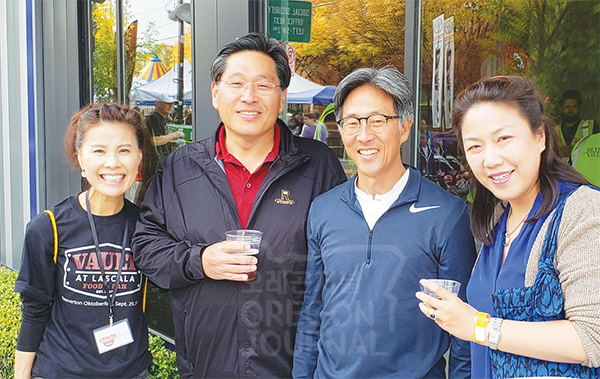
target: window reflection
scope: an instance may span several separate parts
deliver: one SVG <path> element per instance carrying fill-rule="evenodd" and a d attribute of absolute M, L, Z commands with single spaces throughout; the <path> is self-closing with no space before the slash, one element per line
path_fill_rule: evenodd
<path fill-rule="evenodd" d="M 139 204 L 143 201 L 148 187 L 161 161 L 174 150 L 193 141 L 192 128 L 192 104 L 191 91 L 192 75 L 191 28 L 189 14 L 189 4 L 180 0 L 127 0 L 124 4 L 124 19 L 128 22 L 135 22 L 139 31 L 133 54 L 132 64 L 127 66 L 131 71 L 130 86 L 127 90 L 127 100 L 132 108 L 136 109 L 143 115 L 149 138 L 136 184 L 128 195 L 131 200 Z M 150 283 L 147 294 L 146 316 L 150 328 L 162 336 L 172 340 L 174 336 L 169 293 L 161 290 Z"/>
<path fill-rule="evenodd" d="M 500 2 L 488 0 L 423 0 L 422 6 L 421 75 L 421 87 L 419 93 L 419 131 L 418 166 L 422 173 L 443 187 L 460 196 L 468 202 L 470 196 L 464 181 L 470 175 L 460 160 L 450 122 L 450 106 L 440 107 L 451 102 L 456 95 L 471 83 L 483 77 L 498 75 L 523 75 L 532 78 L 545 96 L 546 106 L 557 122 L 561 122 L 561 97 L 566 90 L 578 90 L 583 98 L 579 117 L 582 121 L 587 119 L 598 120 L 600 113 L 599 99 L 600 77 L 600 12 L 597 1 L 525 1 L 512 0 Z M 440 17 L 447 20 L 452 16 L 454 28 L 445 32 L 454 34 L 454 67 L 446 61 L 452 54 L 434 54 L 437 47 L 435 21 Z M 446 71 L 442 77 L 453 77 L 453 95 L 435 87 L 436 70 L 442 68 Z M 595 133 L 594 129 L 590 128 L 589 134 Z"/>
<path fill-rule="evenodd" d="M 191 55 L 191 28 L 189 14 L 189 4 L 182 1 L 162 0 L 128 0 L 126 6 L 128 17 L 137 22 L 141 34 L 136 45 L 135 60 L 131 88 L 128 92 L 130 106 L 140 111 L 144 118 L 150 140 L 146 150 L 135 192 L 131 197 L 138 205 L 143 201 L 147 189 L 161 161 L 177 148 L 192 141 L 191 96 L 192 66 Z"/>
<path fill-rule="evenodd" d="M 116 38 L 116 27 L 115 0 L 108 0 L 101 3 L 96 2 L 92 2 L 92 31 L 93 35 L 92 40 L 93 62 L 93 96 L 94 102 L 114 102 L 118 101 L 118 78 L 116 68 L 117 51 Z"/>
<path fill-rule="evenodd" d="M 405 7 L 403 3 L 396 0 L 338 0 L 334 2 L 327 0 L 314 0 L 313 5 L 311 43 L 291 43 L 296 49 L 295 75 L 301 80 L 292 80 L 292 84 L 288 90 L 288 100 L 287 121 L 292 120 L 293 129 L 299 134 L 308 126 L 304 122 L 304 116 L 314 112 L 318 113 L 317 120 L 323 122 L 327 129 L 328 135 L 326 142 L 342 163 L 348 176 L 355 172 L 355 165 L 347 159 L 335 119 L 332 106 L 328 107 L 332 100 L 335 87 L 343 77 L 360 67 L 380 67 L 386 65 L 393 65 L 403 72 L 404 60 L 404 45 Z M 295 92 L 301 92 L 301 88 L 309 89 L 314 84 L 324 86 L 320 92 L 312 93 L 308 98 L 300 96 L 295 102 L 291 101 Z"/>

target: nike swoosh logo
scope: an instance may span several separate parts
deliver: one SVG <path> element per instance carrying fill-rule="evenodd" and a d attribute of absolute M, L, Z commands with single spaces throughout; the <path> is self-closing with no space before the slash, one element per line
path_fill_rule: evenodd
<path fill-rule="evenodd" d="M 410 212 L 413 213 L 418 213 L 423 211 L 439 208 L 442 206 L 433 206 L 421 207 L 419 208 L 415 207 L 415 203 L 413 203 L 409 209 Z"/>

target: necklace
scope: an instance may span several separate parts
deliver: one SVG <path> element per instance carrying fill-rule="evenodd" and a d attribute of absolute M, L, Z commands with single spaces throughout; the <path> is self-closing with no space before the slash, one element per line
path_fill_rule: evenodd
<path fill-rule="evenodd" d="M 510 238 L 513 233 L 522 225 L 527 218 L 528 214 L 526 214 L 524 218 L 519 222 L 513 230 L 509 232 L 508 229 L 505 233 L 504 246 L 507 246 L 510 242 Z M 507 218 L 507 227 L 508 225 L 508 220 L 510 217 L 512 213 L 512 207 Z"/>

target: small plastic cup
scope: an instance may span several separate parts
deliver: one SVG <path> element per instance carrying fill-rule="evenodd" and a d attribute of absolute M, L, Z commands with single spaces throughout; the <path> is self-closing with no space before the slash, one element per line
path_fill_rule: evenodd
<path fill-rule="evenodd" d="M 460 289 L 461 283 L 457 281 L 453 280 L 445 279 L 426 279 L 440 286 L 456 295 L 458 295 Z M 421 291 L 428 295 L 439 299 L 440 297 L 434 292 L 420 284 Z"/>
<path fill-rule="evenodd" d="M 258 255 L 262 236 L 263 233 L 257 230 L 248 230 L 244 229 L 242 230 L 231 230 L 226 232 L 225 235 L 227 241 L 234 241 L 245 242 L 250 245 L 250 249 L 246 251 L 238 251 L 232 252 L 233 254 L 248 255 Z M 248 272 L 248 280 L 254 280 L 256 277 L 256 272 Z"/>

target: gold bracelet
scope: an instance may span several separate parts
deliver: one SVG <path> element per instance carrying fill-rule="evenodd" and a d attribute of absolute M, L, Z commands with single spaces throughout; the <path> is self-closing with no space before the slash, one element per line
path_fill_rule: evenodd
<path fill-rule="evenodd" d="M 490 315 L 486 313 L 479 312 L 474 319 L 475 323 L 475 329 L 473 339 L 473 341 L 479 344 L 483 344 L 485 341 L 485 329 L 489 321 Z"/>

